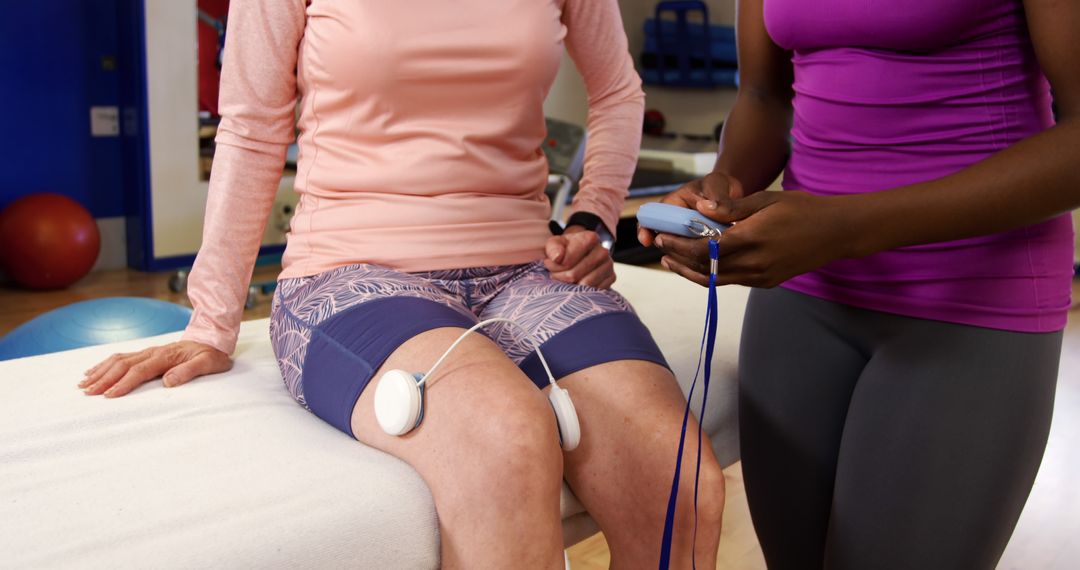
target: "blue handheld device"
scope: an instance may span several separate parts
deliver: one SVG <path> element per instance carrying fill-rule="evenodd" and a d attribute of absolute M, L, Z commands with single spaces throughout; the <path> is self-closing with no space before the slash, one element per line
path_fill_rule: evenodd
<path fill-rule="evenodd" d="M 673 205 L 660 203 L 647 203 L 640 207 L 637 214 L 638 221 L 641 226 L 654 231 L 693 238 L 713 238 L 717 237 L 730 226 L 709 219 L 695 210 Z"/>

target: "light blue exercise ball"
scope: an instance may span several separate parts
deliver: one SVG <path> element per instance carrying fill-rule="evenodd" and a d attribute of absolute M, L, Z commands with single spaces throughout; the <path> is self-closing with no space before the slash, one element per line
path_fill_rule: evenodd
<path fill-rule="evenodd" d="M 190 308 L 155 299 L 128 297 L 110 297 L 74 303 L 45 313 L 18 327 L 0 339 L 0 360 L 5 360 L 151 336 L 183 330 L 189 321 L 192 313 Z"/>

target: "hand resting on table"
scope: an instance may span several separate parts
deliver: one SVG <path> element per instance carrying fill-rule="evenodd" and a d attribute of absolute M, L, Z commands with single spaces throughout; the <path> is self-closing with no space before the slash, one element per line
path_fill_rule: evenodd
<path fill-rule="evenodd" d="M 102 395 L 108 398 L 123 396 L 144 383 L 162 376 L 165 387 L 179 386 L 199 376 L 229 371 L 233 363 L 227 354 L 211 346 L 191 341 L 180 341 L 161 346 L 153 347 L 137 352 L 113 355 L 85 372 L 85 379 L 77 385 L 89 396 Z"/>

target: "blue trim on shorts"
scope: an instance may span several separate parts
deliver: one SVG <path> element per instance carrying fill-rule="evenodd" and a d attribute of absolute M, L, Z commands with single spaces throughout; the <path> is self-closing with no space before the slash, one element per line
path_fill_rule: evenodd
<path fill-rule="evenodd" d="M 311 335 L 303 367 L 302 380 L 304 398 L 310 410 L 326 422 L 355 438 L 350 424 L 353 410 L 362 392 L 377 371 L 394 351 L 408 340 L 428 330 L 445 327 L 470 328 L 476 321 L 444 304 L 418 297 L 401 296 L 366 301 L 331 317 L 310 329 Z"/>
<path fill-rule="evenodd" d="M 573 373 L 597 365 L 622 360 L 640 360 L 655 363 L 670 370 L 665 358 L 648 330 L 634 312 L 621 311 L 600 314 L 573 324 L 541 344 L 541 349 L 557 381 Z M 519 368 L 540 388 L 546 388 L 550 383 L 537 355 L 534 351 L 519 364 Z"/>

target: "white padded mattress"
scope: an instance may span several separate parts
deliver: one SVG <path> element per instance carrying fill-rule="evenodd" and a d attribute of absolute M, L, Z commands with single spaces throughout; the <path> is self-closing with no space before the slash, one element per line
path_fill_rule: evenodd
<path fill-rule="evenodd" d="M 438 564 L 435 510 L 425 483 L 405 463 L 355 442 L 296 405 L 283 389 L 267 335 L 267 320 L 243 323 L 234 370 L 172 390 L 150 382 L 128 397 L 112 400 L 85 397 L 76 387 L 82 371 L 113 352 L 136 350 L 176 338 L 176 334 L 0 363 L 0 568 L 264 568 L 432 568 Z M 706 291 L 667 273 L 619 265 L 617 286 L 633 303 L 684 383 L 692 373 L 700 339 Z M 731 286 L 721 290 L 721 331 L 715 363 L 716 378 L 705 423 L 725 465 L 736 459 L 733 399 L 736 350 L 747 290 Z M 564 518 L 582 510 L 566 492 L 563 506 Z"/>

